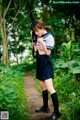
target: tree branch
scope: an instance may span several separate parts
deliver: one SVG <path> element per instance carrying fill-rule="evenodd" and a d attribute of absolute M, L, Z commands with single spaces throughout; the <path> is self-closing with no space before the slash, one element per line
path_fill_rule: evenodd
<path fill-rule="evenodd" d="M 13 24 L 18 15 L 23 11 L 25 4 L 24 5 L 21 9 L 21 6 L 20 8 L 15 15 L 13 20 L 12 23 Z"/>
<path fill-rule="evenodd" d="M 3 19 L 4 19 L 8 11 L 11 4 L 12 0 L 10 0 L 7 7 L 5 11 L 4 10 Z"/>

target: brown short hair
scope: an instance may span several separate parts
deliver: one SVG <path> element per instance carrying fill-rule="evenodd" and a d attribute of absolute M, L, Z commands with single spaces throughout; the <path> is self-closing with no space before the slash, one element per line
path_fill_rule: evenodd
<path fill-rule="evenodd" d="M 46 27 L 44 22 L 40 20 L 37 20 L 33 22 L 31 26 L 31 27 L 33 31 L 37 31 L 37 29 L 50 29 L 52 27 L 48 26 L 47 25 Z"/>

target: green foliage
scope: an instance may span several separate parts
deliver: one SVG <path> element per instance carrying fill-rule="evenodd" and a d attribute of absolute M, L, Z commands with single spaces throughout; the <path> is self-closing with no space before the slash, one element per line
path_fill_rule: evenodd
<path fill-rule="evenodd" d="M 68 40 L 75 41 L 79 41 L 80 39 L 80 34 L 79 36 L 80 30 L 80 22 L 79 13 L 80 5 L 78 4 L 60 4 L 56 4 L 55 1 L 47 0 L 49 1 L 29 0 L 25 1 L 25 0 L 17 0 L 12 1 L 8 10 L 5 18 L 6 24 L 6 30 L 8 42 L 8 48 L 9 58 L 13 57 L 12 56 L 12 55 L 16 57 L 16 63 L 20 63 L 18 61 L 18 59 L 21 59 L 18 57 L 19 55 L 22 57 L 24 56 L 21 56 L 24 52 L 26 50 L 31 51 L 32 47 L 31 49 L 30 43 L 29 45 L 28 42 L 31 43 L 31 37 L 30 33 L 31 29 L 29 27 L 29 23 L 31 23 L 31 21 L 29 17 L 29 12 L 30 10 L 34 10 L 35 11 L 34 13 L 36 18 L 43 19 L 45 18 L 45 23 L 52 26 L 52 33 L 54 34 L 56 42 L 56 44 L 61 43 L 64 41 L 70 41 Z M 3 0 L 1 6 L 2 10 L 2 14 L 1 17 L 5 16 L 3 15 L 6 11 L 6 9 L 10 0 L 4 1 L 6 0 Z M 0 31 L 0 43 L 1 53 L 2 51 L 2 37 L 1 39 L 2 34 Z M 58 1 L 56 0 L 56 2 L 60 2 Z M 67 53 L 70 54 L 70 52 Z M 74 8 L 75 5 L 75 10 Z M 22 60 L 21 62 L 23 62 Z"/>
<path fill-rule="evenodd" d="M 55 88 L 57 91 L 59 98 L 60 105 L 60 109 L 62 114 L 61 120 L 65 120 L 63 119 L 70 120 L 79 120 L 80 118 L 79 113 L 80 115 L 80 83 L 77 85 L 75 85 L 75 78 L 67 74 L 63 75 L 65 74 L 60 74 L 58 78 L 58 76 L 55 72 L 55 77 L 54 84 Z"/>
<path fill-rule="evenodd" d="M 59 52 L 59 60 L 58 58 L 55 62 L 55 68 L 59 68 L 64 70 L 65 72 L 67 69 L 67 73 L 79 74 L 78 73 L 80 74 L 80 52 L 79 43 L 71 43 L 71 41 L 67 43 L 63 43 L 60 47 Z"/>
<path fill-rule="evenodd" d="M 22 119 L 27 120 L 28 118 L 28 113 L 26 111 L 28 106 L 26 97 L 26 93 L 24 87 L 24 80 L 22 75 L 23 75 L 20 70 L 12 68 L 9 67 L 4 65 L 0 65 L 0 107 L 1 111 L 9 111 L 10 116 L 10 120 L 19 120 L 17 119 L 22 120 Z"/>
<path fill-rule="evenodd" d="M 67 74 L 66 74 L 60 70 L 59 69 L 60 73 L 60 75 L 57 71 L 56 69 L 55 72 L 55 77 L 53 82 L 55 90 L 56 90 L 59 98 L 60 112 L 61 110 L 62 115 L 60 119 L 61 120 L 79 120 L 80 118 L 80 81 L 78 85 L 75 84 L 75 77 L 71 75 Z M 39 91 L 41 94 L 41 90 L 39 82 L 40 81 L 36 81 L 36 87 Z"/>
<path fill-rule="evenodd" d="M 62 113 L 62 117 L 61 120 L 65 120 L 63 119 L 70 120 L 79 120 L 80 118 L 80 52 L 79 43 L 75 43 L 70 41 L 68 43 L 64 43 L 60 46 L 59 51 L 59 58 L 54 61 L 55 76 L 54 85 L 59 95 L 60 105 L 60 109 Z"/>
<path fill-rule="evenodd" d="M 61 101 L 61 106 L 63 114 L 63 120 L 78 120 L 78 113 L 80 110 L 79 105 L 80 107 L 79 95 L 79 91 L 80 87 L 78 82 L 78 87 L 74 86 L 73 81 L 78 80 L 80 77 L 80 42 L 76 43 L 78 41 L 80 41 L 80 16 L 79 18 L 80 10 L 80 4 L 55 4 L 55 2 L 61 2 L 57 0 L 53 1 L 50 0 L 46 1 L 33 0 L 33 1 L 29 0 L 25 1 L 26 0 L 15 0 L 13 1 L 12 1 L 5 18 L 6 24 L 7 35 L 8 43 L 9 57 L 13 57 L 10 55 L 13 54 L 17 60 L 16 61 L 19 59 L 18 56 L 23 54 L 24 50 L 28 50 L 29 54 L 26 58 L 26 60 L 21 61 L 23 64 L 17 66 L 13 66 L 12 68 L 5 66 L 0 66 L 0 83 L 1 81 L 0 90 L 0 106 L 1 110 L 9 110 L 10 112 L 11 120 L 15 119 L 21 119 L 21 120 L 25 113 L 25 108 L 24 104 L 25 102 L 26 104 L 24 95 L 25 97 L 23 86 L 23 79 L 24 71 L 32 71 L 35 67 L 35 63 L 33 63 L 33 60 L 31 56 L 31 52 L 32 48 L 30 42 L 31 44 L 30 30 L 29 26 L 28 26 L 31 21 L 28 15 L 29 11 L 35 9 L 35 14 L 36 18 L 42 19 L 43 15 L 47 24 L 52 26 L 52 31 L 55 37 L 56 42 L 56 46 L 58 43 L 62 43 L 64 41 L 71 41 L 67 43 L 63 43 L 60 47 L 59 45 L 59 59 L 58 59 L 54 61 L 55 65 L 54 69 L 56 74 L 55 77 L 56 80 L 55 85 L 56 88 L 60 94 L 59 97 Z M 3 0 L 2 3 L 3 3 L 1 7 L 2 9 L 2 17 L 3 17 L 6 10 L 8 4 L 10 0 Z M 0 50 L 2 54 L 2 36 L 0 31 Z M 75 43 L 70 42 L 75 40 Z M 2 58 L 1 60 L 0 62 L 2 62 Z M 46 17 L 47 14 L 47 19 Z M 75 92 L 73 91 L 76 90 Z M 63 98 L 64 95 L 64 100 Z"/>

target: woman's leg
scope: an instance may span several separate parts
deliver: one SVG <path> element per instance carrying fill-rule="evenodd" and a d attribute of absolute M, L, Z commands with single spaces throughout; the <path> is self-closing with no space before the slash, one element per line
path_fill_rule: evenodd
<path fill-rule="evenodd" d="M 47 88 L 44 81 L 40 81 L 40 85 L 42 90 L 42 94 L 43 102 L 43 106 L 44 108 L 48 108 L 48 93 Z"/>
<path fill-rule="evenodd" d="M 52 100 L 54 107 L 54 111 L 53 115 L 51 115 L 49 119 L 53 120 L 56 120 L 56 116 L 55 117 L 54 119 L 54 113 L 55 114 L 58 116 L 60 116 L 59 109 L 59 104 L 57 94 L 54 88 L 53 83 L 51 78 L 47 80 L 45 80 L 45 83 L 48 91 L 50 92 Z M 53 118 L 53 119 L 52 119 L 52 118 Z"/>
<path fill-rule="evenodd" d="M 45 80 L 45 85 L 47 89 L 50 93 L 51 94 L 55 93 L 56 92 L 53 86 L 52 78 Z"/>
<path fill-rule="evenodd" d="M 49 112 L 48 103 L 48 93 L 47 88 L 44 81 L 40 81 L 40 84 L 42 91 L 43 104 L 44 105 L 40 108 L 35 111 L 37 112 Z"/>
<path fill-rule="evenodd" d="M 40 85 L 43 92 L 44 91 L 47 89 L 46 85 L 44 81 L 40 81 Z"/>

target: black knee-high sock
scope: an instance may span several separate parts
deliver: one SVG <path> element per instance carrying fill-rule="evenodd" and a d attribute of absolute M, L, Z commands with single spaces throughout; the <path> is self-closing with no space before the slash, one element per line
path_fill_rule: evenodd
<path fill-rule="evenodd" d="M 52 94 L 51 95 L 51 96 L 54 108 L 54 113 L 59 114 L 59 107 L 58 98 L 56 92 Z"/>
<path fill-rule="evenodd" d="M 42 91 L 43 103 L 43 107 L 46 108 L 48 107 L 48 92 L 49 91 L 46 90 Z"/>

